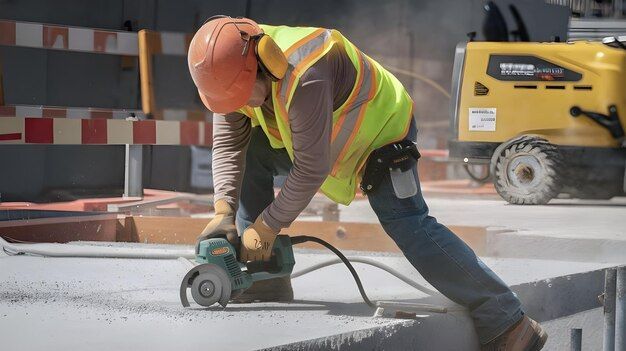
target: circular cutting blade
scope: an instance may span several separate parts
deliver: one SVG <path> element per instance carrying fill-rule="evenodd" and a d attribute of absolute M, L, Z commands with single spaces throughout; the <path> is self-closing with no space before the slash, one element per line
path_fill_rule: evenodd
<path fill-rule="evenodd" d="M 209 307 L 217 302 L 225 308 L 230 298 L 232 287 L 228 275 L 222 268 L 214 264 L 202 264 L 191 269 L 186 275 L 181 284 L 180 295 L 183 306 L 190 307 L 187 298 L 186 288 L 191 288 L 192 296 L 195 302 L 202 306 Z"/>

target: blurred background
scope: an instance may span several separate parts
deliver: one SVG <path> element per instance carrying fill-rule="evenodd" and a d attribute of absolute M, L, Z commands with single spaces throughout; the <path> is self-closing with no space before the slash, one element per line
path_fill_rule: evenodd
<path fill-rule="evenodd" d="M 446 149 L 450 116 L 450 88 L 455 45 L 468 39 L 468 33 L 475 32 L 477 40 L 481 38 L 485 14 L 484 1 L 474 0 L 326 0 L 314 1 L 262 0 L 92 0 L 88 1 L 70 0 L 0 0 L 1 19 L 135 32 L 141 29 L 169 32 L 193 33 L 208 17 L 218 14 L 249 17 L 260 23 L 336 28 L 366 53 L 383 64 L 401 80 L 415 101 L 415 114 L 420 132 L 418 141 L 421 149 Z M 107 55 L 0 45 L 0 61 L 3 66 L 4 104 L 111 108 L 116 109 L 141 109 L 138 57 Z M 0 149 L 0 201 L 54 201 L 83 196 L 118 195 L 123 191 L 124 173 L 124 146 L 3 145 Z M 624 31 L 624 1 L 514 0 L 533 41 L 564 40 L 569 37 L 582 38 L 601 37 L 608 26 L 611 32 Z M 210 153 L 198 147 L 180 146 L 144 146 L 143 187 L 181 191 L 211 192 Z M 154 95 L 159 108 L 199 110 L 203 108 L 188 73 L 185 57 L 158 55 L 154 59 Z M 422 180 L 466 178 L 460 167 L 440 162 L 421 170 Z M 511 28 L 516 25 L 509 11 L 502 11 Z M 512 1 L 495 1 L 504 8 Z"/>

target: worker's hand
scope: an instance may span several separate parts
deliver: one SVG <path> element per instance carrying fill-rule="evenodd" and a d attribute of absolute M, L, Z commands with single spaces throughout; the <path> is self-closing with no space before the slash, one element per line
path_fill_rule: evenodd
<path fill-rule="evenodd" d="M 260 215 L 255 222 L 246 229 L 242 235 L 241 256 L 240 262 L 257 261 L 266 261 L 270 260 L 271 255 L 274 242 L 278 233 L 265 224 Z"/>
<path fill-rule="evenodd" d="M 239 247 L 240 241 L 235 224 L 235 213 L 231 206 L 224 200 L 220 199 L 214 204 L 215 212 L 215 216 L 208 224 L 197 238 L 196 247 L 196 254 L 199 254 L 199 245 L 201 241 L 211 238 L 221 237 L 226 238 L 237 250 Z"/>

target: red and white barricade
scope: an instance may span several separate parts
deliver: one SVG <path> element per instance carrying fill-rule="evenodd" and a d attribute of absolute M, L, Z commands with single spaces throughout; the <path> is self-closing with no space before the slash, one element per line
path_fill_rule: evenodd
<path fill-rule="evenodd" d="M 138 36 L 137 32 L 107 30 L 17 21 L 0 19 L 0 45 L 15 46 L 73 51 L 133 56 L 139 56 L 138 41 Z M 187 33 L 167 32 L 151 32 L 155 40 L 153 53 L 167 55 L 186 56 L 188 47 L 193 35 Z"/>
<path fill-rule="evenodd" d="M 140 65 L 141 93 L 144 104 L 143 110 L 133 110 L 13 105 L 3 105 L 3 91 L 0 83 L 0 144 L 48 144 L 71 145 L 126 145 L 126 174 L 125 194 L 129 196 L 141 196 L 142 145 L 187 145 L 212 146 L 212 114 L 208 111 L 200 111 L 169 109 L 156 109 L 153 96 L 151 59 L 154 54 L 185 56 L 192 36 L 186 33 L 128 32 L 35 23 L 0 19 L 0 45 L 130 56 L 138 56 Z"/>
<path fill-rule="evenodd" d="M 82 119 L 33 117 L 0 117 L 0 144 L 48 144 L 81 145 L 95 144 L 108 145 L 187 145 L 212 146 L 212 124 L 208 122 L 196 121 L 127 120 L 111 119 Z"/>

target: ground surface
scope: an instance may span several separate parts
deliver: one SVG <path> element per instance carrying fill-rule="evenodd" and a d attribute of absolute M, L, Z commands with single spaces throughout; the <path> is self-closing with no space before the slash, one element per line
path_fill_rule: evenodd
<path fill-rule="evenodd" d="M 530 235 L 548 236 L 558 238 L 589 238 L 626 240 L 626 198 L 618 198 L 608 201 L 560 200 L 555 200 L 544 206 L 525 206 L 511 205 L 502 200 L 470 199 L 458 199 L 426 196 L 426 201 L 429 206 L 431 215 L 435 216 L 440 222 L 449 225 L 462 225 L 500 228 L 514 230 L 521 234 Z M 354 201 L 349 207 L 340 206 L 340 219 L 344 221 L 367 222 L 377 222 L 377 219 L 367 200 Z"/>
<path fill-rule="evenodd" d="M 185 262 L 174 260 L 155 260 L 48 258 L 4 255 L 0 252 L 0 349 L 15 350 L 67 349 L 116 350 L 146 349 L 155 350 L 201 350 L 212 349 L 247 350 L 326 338 L 339 334 L 351 335 L 351 341 L 367 338 L 373 330 L 383 330 L 383 335 L 394 335 L 396 329 L 408 323 L 421 330 L 416 342 L 422 345 L 432 345 L 433 340 L 451 339 L 450 346 L 457 342 L 444 331 L 452 327 L 469 342 L 468 351 L 475 347 L 470 321 L 464 311 L 428 317 L 430 322 L 371 318 L 372 311 L 362 303 L 353 281 L 344 266 L 332 266 L 293 280 L 296 301 L 291 304 L 263 304 L 229 305 L 227 309 L 185 309 L 180 306 L 177 287 L 189 267 Z M 547 206 L 511 206 L 500 200 L 477 199 L 427 198 L 432 214 L 445 224 L 507 229 L 526 237 L 565 239 L 603 239 L 612 243 L 626 241 L 626 201 L 620 200 L 599 203 L 561 200 Z M 484 261 L 510 285 L 601 268 L 608 264 L 585 262 L 586 256 L 571 262 L 557 253 L 564 248 L 555 247 L 549 260 L 486 257 Z M 356 264 L 370 298 L 377 300 L 416 300 L 426 296 L 386 273 L 373 268 Z M 556 337 L 548 343 L 552 349 L 567 349 L 567 328 L 581 325 L 592 338 L 585 342 L 589 349 L 597 349 L 598 325 L 587 325 L 587 320 L 598 320 L 598 311 L 594 310 L 545 324 Z M 341 207 L 341 221 L 372 222 L 378 221 L 365 199 L 354 203 L 349 208 Z M 423 280 L 403 257 L 376 254 L 374 258 L 425 284 Z M 308 251 L 296 251 L 297 270 L 334 257 Z M 612 255 L 612 263 L 626 263 L 626 254 Z M 543 250 L 540 242 L 533 241 L 526 252 Z M 429 302 L 455 306 L 451 302 L 438 298 Z"/>
<path fill-rule="evenodd" d="M 297 302 L 290 304 L 259 304 L 229 305 L 227 309 L 185 309 L 180 306 L 178 295 L 180 280 L 189 267 L 184 262 L 173 260 L 156 260 L 49 258 L 14 256 L 2 256 L 0 262 L 0 341 L 7 350 L 25 350 L 56 349 L 80 349 L 86 347 L 93 350 L 125 350 L 138 349 L 167 350 L 177 348 L 188 350 L 214 349 L 247 350 L 284 344 L 376 327 L 392 326 L 406 322 L 390 318 L 371 319 L 372 311 L 363 304 L 344 266 L 332 266 L 293 280 Z M 509 284 L 513 284 L 598 268 L 597 264 L 553 261 L 547 266 L 545 261 L 510 259 L 485 259 Z M 358 270 L 372 299 L 409 300 L 426 296 L 376 268 L 358 265 Z M 424 282 L 401 256 L 374 256 L 378 260 L 393 267 L 416 280 Z M 298 251 L 296 270 L 333 257 L 329 255 Z M 463 311 L 454 314 L 434 316 L 452 321 L 463 317 Z M 451 302 L 441 301 L 453 307 Z"/>

